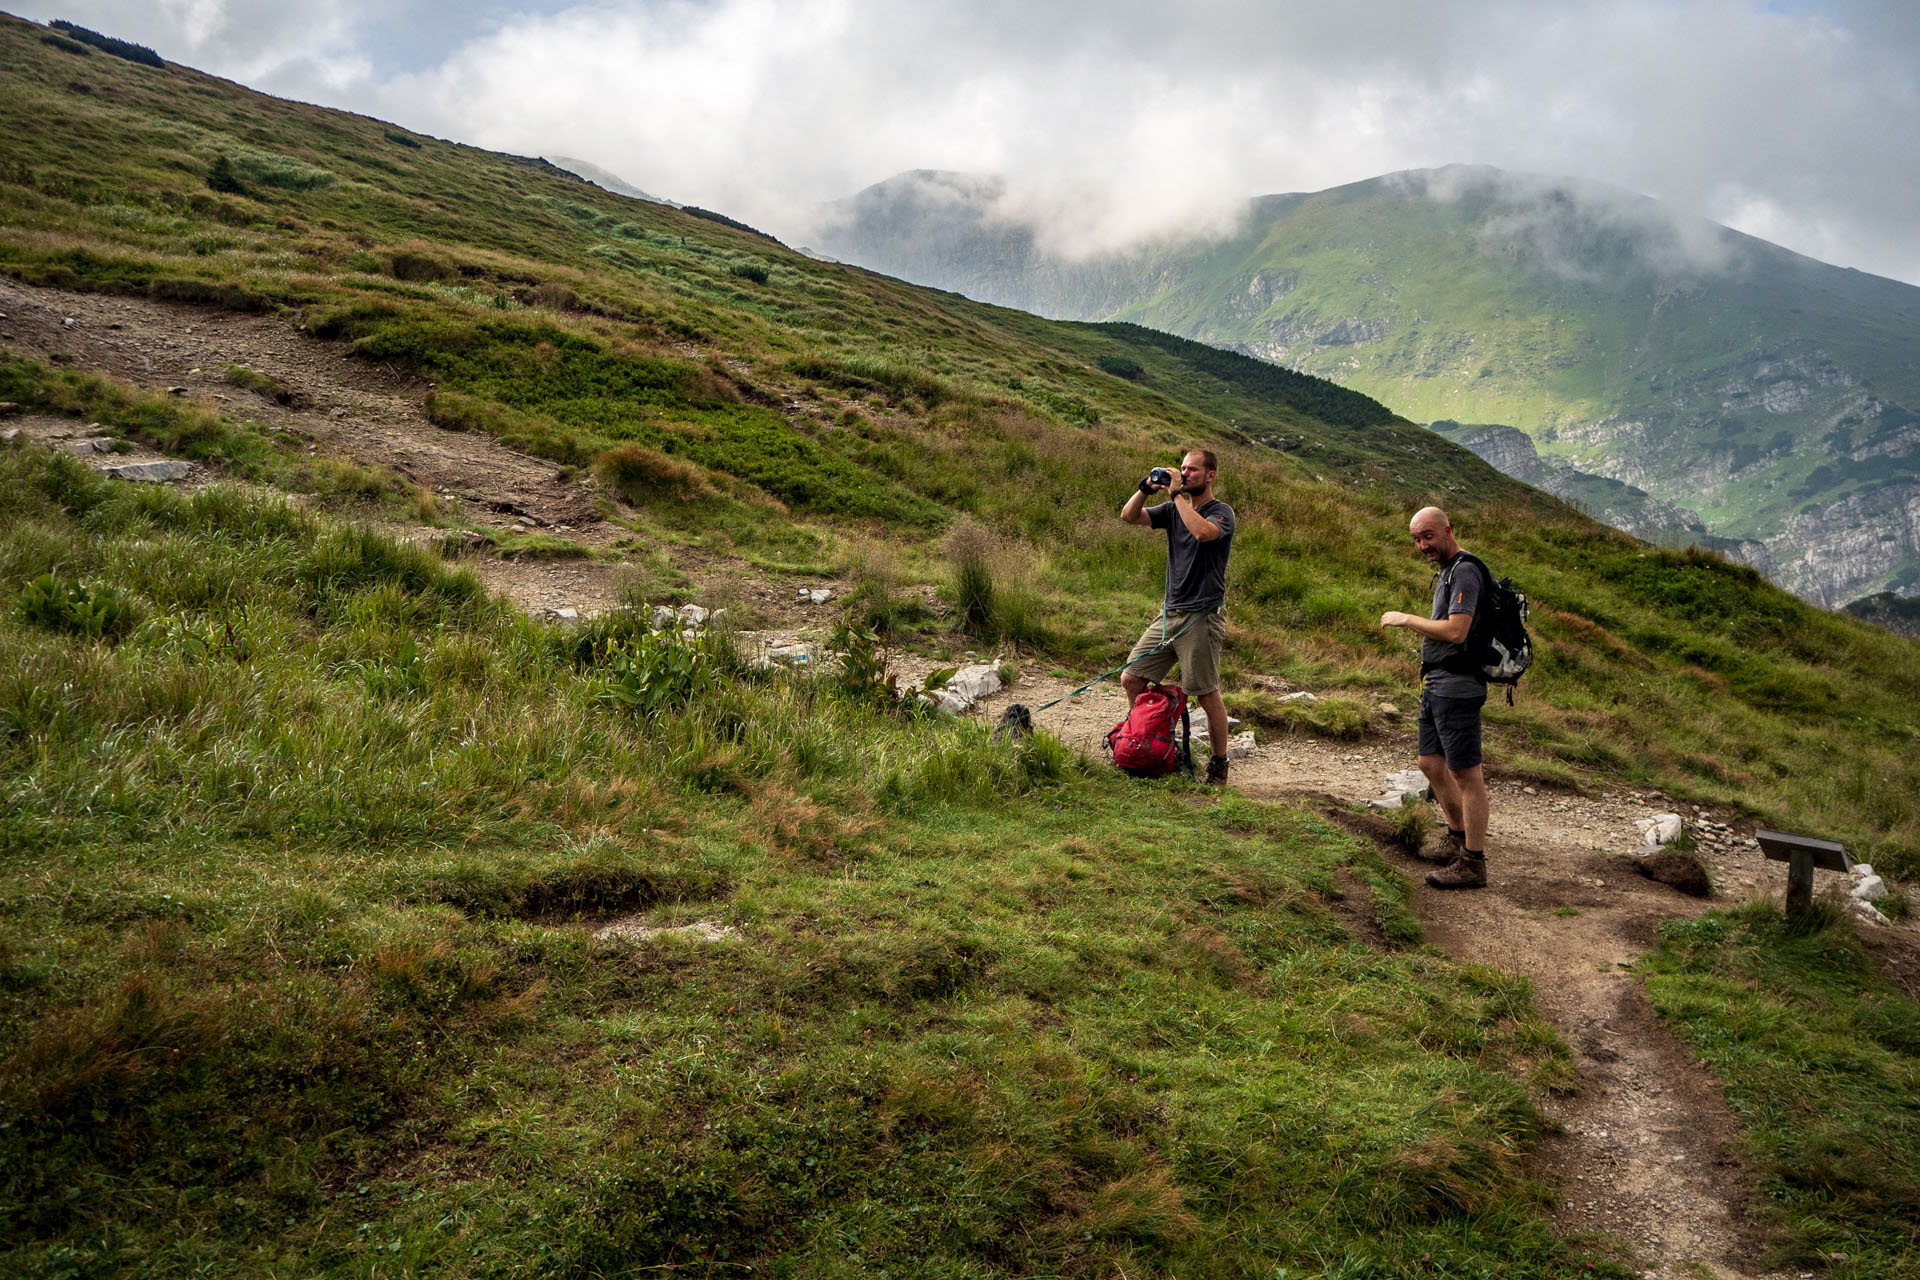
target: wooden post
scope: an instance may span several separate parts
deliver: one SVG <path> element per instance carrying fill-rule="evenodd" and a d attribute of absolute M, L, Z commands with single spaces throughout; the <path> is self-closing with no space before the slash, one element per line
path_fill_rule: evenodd
<path fill-rule="evenodd" d="M 1788 878 L 1785 901 L 1785 912 L 1790 916 L 1805 915 L 1811 911 L 1812 901 L 1814 862 L 1811 850 L 1796 849 L 1791 852 L 1788 867 Z"/>
<path fill-rule="evenodd" d="M 1785 909 L 1788 916 L 1803 916 L 1811 911 L 1814 873 L 1816 867 L 1841 872 L 1847 871 L 1852 864 L 1841 844 L 1817 838 L 1756 829 L 1755 838 L 1767 859 L 1788 862 L 1788 880 Z"/>

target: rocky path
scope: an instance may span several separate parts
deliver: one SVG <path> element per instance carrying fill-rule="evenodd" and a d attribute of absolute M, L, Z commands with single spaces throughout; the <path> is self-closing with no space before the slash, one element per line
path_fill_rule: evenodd
<path fill-rule="evenodd" d="M 1659 923 L 1756 894 L 1781 895 L 1785 869 L 1762 860 L 1742 819 L 1676 805 L 1656 792 L 1562 793 L 1495 776 L 1489 849 L 1491 884 L 1484 892 L 1440 894 L 1419 883 L 1424 864 L 1393 854 L 1415 885 L 1414 905 L 1432 942 L 1454 957 L 1525 975 L 1534 983 L 1540 1009 L 1571 1045 L 1580 1090 L 1542 1103 L 1561 1131 L 1544 1143 L 1541 1171 L 1559 1187 L 1558 1219 L 1565 1231 L 1601 1233 L 1621 1241 L 1652 1277 L 1756 1278 L 1745 1179 L 1731 1152 L 1738 1132 L 1712 1080 L 1655 1016 L 1630 968 L 1652 942 Z M 423 412 L 426 385 L 299 334 L 285 318 L 228 315 L 152 302 L 28 289 L 0 280 L 0 348 L 192 397 L 297 436 L 308 449 L 402 474 L 478 527 L 544 531 L 601 549 L 633 534 L 604 518 L 592 485 L 481 436 L 440 429 Z M 1406 725 L 1356 744 L 1295 735 L 1264 743 L 1233 766 L 1232 785 L 1251 797 L 1319 806 L 1338 818 L 1383 792 L 1385 776 L 1413 765 L 1413 727 Z M 533 611 L 603 609 L 619 598 L 619 567 L 594 560 L 533 561 L 471 558 L 489 586 Z M 1639 842 L 1634 820 L 1667 810 L 1681 811 L 1708 839 L 1700 853 L 1719 890 L 1714 903 L 1691 899 L 1637 876 L 1615 854 Z M 694 581 L 714 582 L 779 628 L 775 640 L 811 623 L 821 636 L 834 610 L 796 599 L 788 586 L 726 580 L 725 566 L 692 566 Z M 1125 704 L 1110 682 L 1038 715 L 1039 725 L 1093 754 Z M 1013 700 L 1037 707 L 1070 689 L 1068 682 L 1028 676 L 978 708 L 989 718 Z M 31 417 L 5 424 L 80 451 L 92 434 L 73 420 Z M 287 406 L 226 383 L 229 363 L 270 375 L 295 392 Z M 901 673 L 916 680 L 932 662 L 905 662 Z"/>
<path fill-rule="evenodd" d="M 1570 1096 L 1545 1098 L 1541 1108 L 1561 1130 L 1542 1145 L 1540 1172 L 1559 1188 L 1558 1220 L 1569 1233 L 1599 1233 L 1622 1241 L 1650 1277 L 1757 1278 L 1753 1224 L 1745 1211 L 1748 1184 L 1734 1154 L 1739 1132 L 1710 1075 L 1665 1028 L 1630 971 L 1664 919 L 1694 916 L 1714 905 L 1784 890 L 1784 869 L 1762 859 L 1745 822 L 1684 807 L 1693 822 L 1725 828 L 1699 851 L 1721 893 L 1716 903 L 1689 898 L 1638 875 L 1614 854 L 1640 842 L 1636 819 L 1678 807 L 1657 792 L 1619 792 L 1589 798 L 1496 778 L 1491 783 L 1490 884 L 1486 891 L 1443 893 L 1424 886 L 1425 864 L 1397 852 L 1389 855 L 1416 884 L 1413 905 L 1431 942 L 1453 957 L 1525 975 L 1534 983 L 1539 1010 L 1571 1046 L 1579 1090 Z M 1416 747 L 1411 725 L 1384 738 L 1352 743 L 1301 736 L 1272 740 L 1232 766 L 1232 785 L 1255 798 L 1328 806 L 1336 816 L 1383 793 L 1386 774 L 1412 767 Z M 1118 689 L 1105 685 L 1039 715 L 1040 724 L 1092 751 L 1126 705 Z M 1005 694 L 1043 703 L 1070 687 L 1040 683 Z"/>

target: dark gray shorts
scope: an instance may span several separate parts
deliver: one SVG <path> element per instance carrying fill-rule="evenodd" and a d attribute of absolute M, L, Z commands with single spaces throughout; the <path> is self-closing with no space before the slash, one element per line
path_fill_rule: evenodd
<path fill-rule="evenodd" d="M 1423 691 L 1418 724 L 1418 751 L 1420 755 L 1442 755 L 1449 770 L 1458 773 L 1482 764 L 1482 730 L 1481 711 L 1486 698 L 1454 698 L 1434 695 Z"/>

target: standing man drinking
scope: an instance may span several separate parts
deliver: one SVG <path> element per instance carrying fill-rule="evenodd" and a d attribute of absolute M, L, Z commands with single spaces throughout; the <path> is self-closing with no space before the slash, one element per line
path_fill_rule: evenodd
<path fill-rule="evenodd" d="M 1382 627 L 1404 627 L 1422 634 L 1421 667 L 1424 682 L 1418 728 L 1418 766 L 1430 782 L 1447 824 L 1446 834 L 1430 836 L 1415 856 L 1442 866 L 1427 875 L 1426 882 L 1436 889 L 1477 889 L 1486 885 L 1485 847 L 1489 802 L 1482 764 L 1482 708 L 1487 696 L 1487 680 L 1465 648 L 1469 633 L 1489 586 L 1484 570 L 1475 558 L 1464 556 L 1445 513 L 1437 507 L 1425 507 L 1412 517 L 1409 531 L 1420 554 L 1439 569 L 1429 618 L 1390 610 L 1381 616 Z"/>
<path fill-rule="evenodd" d="M 1223 613 L 1226 569 L 1236 520 L 1232 506 L 1212 496 L 1219 463 L 1211 450 L 1193 449 L 1182 459 L 1176 484 L 1156 478 L 1167 474 L 1161 468 L 1144 480 L 1118 513 L 1123 522 L 1165 530 L 1169 541 L 1163 614 L 1139 637 L 1120 679 L 1131 706 L 1152 682 L 1163 680 L 1177 660 L 1184 690 L 1207 715 L 1211 755 L 1204 778 L 1208 784 L 1224 784 L 1228 777 L 1228 715 L 1219 690 L 1219 665 L 1226 629 Z M 1147 508 L 1148 495 L 1171 489 L 1174 500 Z"/>

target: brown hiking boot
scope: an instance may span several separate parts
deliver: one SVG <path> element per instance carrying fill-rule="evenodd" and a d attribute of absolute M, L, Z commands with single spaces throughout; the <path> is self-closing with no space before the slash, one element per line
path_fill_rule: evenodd
<path fill-rule="evenodd" d="M 1428 874 L 1425 878 L 1428 885 L 1441 890 L 1483 888 L 1486 884 L 1486 869 L 1484 857 L 1471 857 L 1463 854 L 1442 869 Z"/>
<path fill-rule="evenodd" d="M 1450 828 L 1443 826 L 1435 831 L 1429 832 L 1419 848 L 1413 851 L 1413 857 L 1445 867 L 1464 855 L 1465 849 L 1463 838 L 1454 834 Z"/>
<path fill-rule="evenodd" d="M 1225 785 L 1228 780 L 1229 764 L 1228 757 L 1221 755 L 1213 755 L 1209 759 L 1205 775 L 1205 782 L 1210 785 Z"/>

